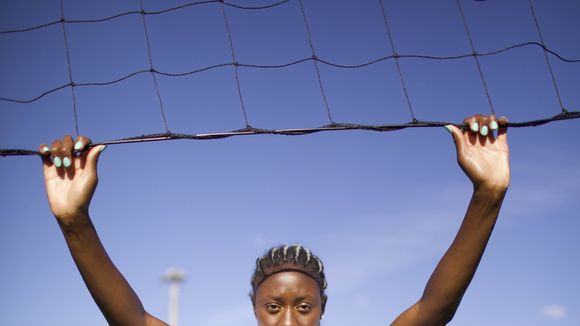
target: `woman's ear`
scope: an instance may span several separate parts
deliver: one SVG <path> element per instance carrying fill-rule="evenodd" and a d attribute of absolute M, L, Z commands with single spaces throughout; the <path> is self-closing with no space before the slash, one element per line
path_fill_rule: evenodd
<path fill-rule="evenodd" d="M 253 291 L 249 294 L 249 296 L 251 300 L 253 313 L 254 315 L 254 317 L 256 317 L 255 304 L 255 295 Z"/>
<path fill-rule="evenodd" d="M 324 315 L 326 303 L 327 303 L 327 297 L 326 295 L 322 295 L 321 300 L 321 318 Z"/>

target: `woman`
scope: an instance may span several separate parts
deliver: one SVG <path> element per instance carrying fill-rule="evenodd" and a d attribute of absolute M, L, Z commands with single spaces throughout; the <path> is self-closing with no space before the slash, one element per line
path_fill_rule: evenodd
<path fill-rule="evenodd" d="M 458 163 L 474 185 L 473 194 L 462 224 L 452 244 L 439 263 L 430 278 L 420 299 L 397 318 L 391 325 L 444 325 L 451 320 L 476 270 L 494 226 L 509 183 L 509 151 L 507 141 L 507 119 L 490 116 L 477 115 L 464 120 L 468 130 L 463 130 L 451 125 L 445 127 L 452 135 L 456 147 Z M 97 161 L 105 146 L 101 145 L 85 151 L 91 140 L 81 136 L 75 143 L 69 135 L 60 140 L 55 140 L 50 147 L 41 144 L 40 151 L 43 156 L 45 181 L 50 207 L 59 224 L 75 262 L 92 296 L 110 325 L 167 325 L 145 311 L 139 299 L 128 283 L 110 260 L 100 241 L 89 216 L 89 205 L 97 184 Z M 326 301 L 325 289 L 327 285 L 322 262 L 306 248 L 295 245 L 272 248 L 256 261 L 256 268 L 251 280 L 252 288 L 251 297 L 257 322 L 261 326 L 287 325 L 298 326 L 317 326 L 323 317 Z"/>

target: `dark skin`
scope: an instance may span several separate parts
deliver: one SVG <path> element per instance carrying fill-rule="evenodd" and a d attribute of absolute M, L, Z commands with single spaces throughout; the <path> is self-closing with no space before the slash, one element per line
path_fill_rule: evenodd
<path fill-rule="evenodd" d="M 453 242 L 434 270 L 419 300 L 396 318 L 392 325 L 414 326 L 444 325 L 452 319 L 470 282 L 474 275 L 495 225 L 503 199 L 509 185 L 510 175 L 506 120 L 492 116 L 475 115 L 464 120 L 470 130 L 462 130 L 454 126 L 445 126 L 451 133 L 455 144 L 458 163 L 473 185 L 473 194 L 461 226 Z M 101 243 L 89 216 L 89 205 L 97 184 L 97 162 L 104 146 L 97 146 L 85 151 L 90 141 L 87 137 L 79 137 L 75 142 L 69 135 L 60 140 L 55 140 L 50 147 L 44 144 L 39 147 L 43 158 L 45 181 L 50 207 L 62 231 L 73 258 L 91 294 L 110 325 L 168 325 L 147 313 L 138 297 L 125 279 L 112 262 Z M 326 298 L 322 297 L 317 283 L 306 275 L 296 272 L 283 272 L 274 275 L 265 280 L 256 291 L 254 309 L 258 326 L 318 326 L 324 310 Z M 493 133 L 497 129 L 497 138 Z"/>
<path fill-rule="evenodd" d="M 299 272 L 288 271 L 275 274 L 267 278 L 259 287 L 256 292 L 256 296 L 254 302 L 254 311 L 259 326 L 273 326 L 277 325 L 294 326 L 306 326 L 317 325 L 322 316 L 325 298 L 322 297 L 319 287 L 315 280 L 308 276 Z"/>

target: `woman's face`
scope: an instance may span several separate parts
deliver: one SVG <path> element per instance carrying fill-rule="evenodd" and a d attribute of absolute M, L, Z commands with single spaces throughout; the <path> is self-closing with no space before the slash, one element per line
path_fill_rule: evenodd
<path fill-rule="evenodd" d="M 275 274 L 267 278 L 259 287 L 256 292 L 255 303 L 254 310 L 259 326 L 315 326 L 319 324 L 323 310 L 323 299 L 321 296 L 320 290 L 315 280 L 299 272 L 288 271 Z"/>

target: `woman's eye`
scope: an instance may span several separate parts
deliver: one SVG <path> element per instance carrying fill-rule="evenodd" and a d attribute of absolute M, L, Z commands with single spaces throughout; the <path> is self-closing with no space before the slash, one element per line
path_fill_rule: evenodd
<path fill-rule="evenodd" d="M 276 304 L 267 304 L 265 307 L 268 312 L 273 313 L 280 311 L 282 309 L 280 305 Z"/>
<path fill-rule="evenodd" d="M 299 304 L 296 308 L 298 311 L 303 312 L 310 312 L 312 310 L 312 306 L 308 304 L 304 303 L 303 304 Z"/>

